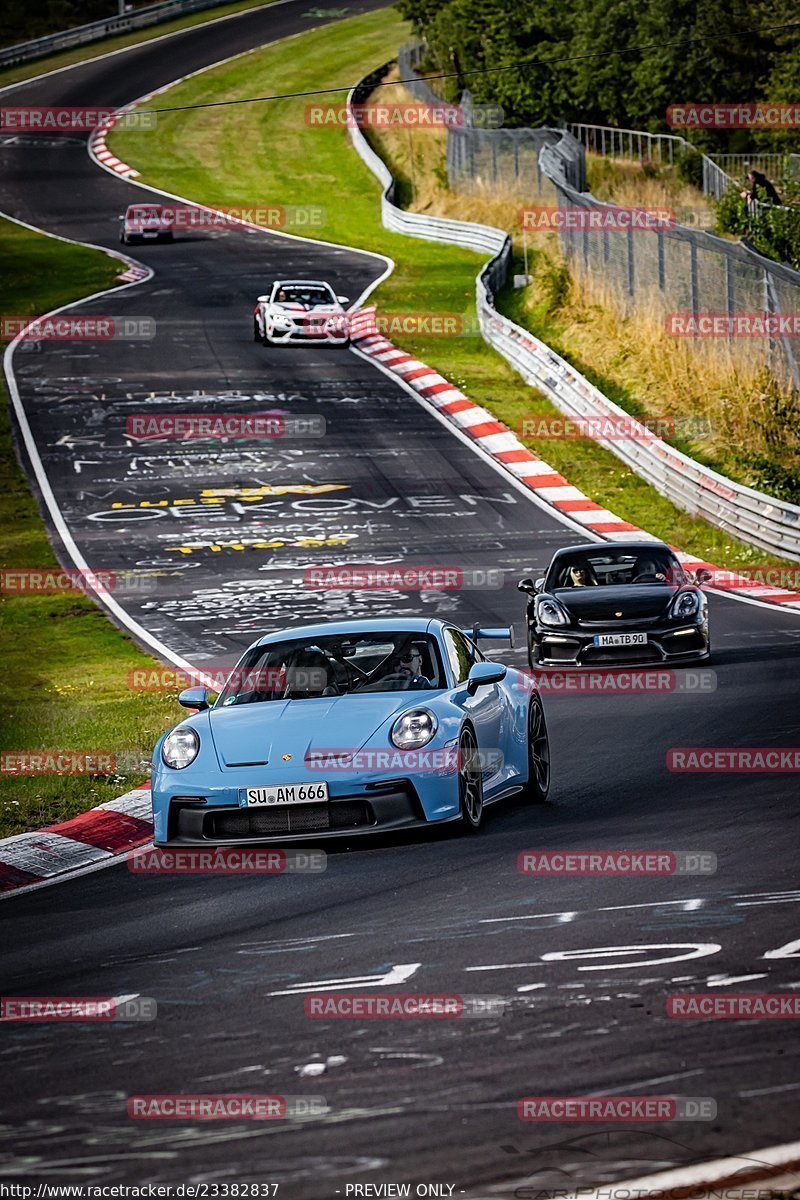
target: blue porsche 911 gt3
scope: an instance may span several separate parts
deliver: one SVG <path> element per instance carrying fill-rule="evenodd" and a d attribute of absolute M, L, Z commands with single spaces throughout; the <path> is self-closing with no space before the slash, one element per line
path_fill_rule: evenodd
<path fill-rule="evenodd" d="M 263 637 L 247 650 L 213 705 L 205 688 L 191 688 L 179 695 L 180 704 L 196 711 L 160 739 L 154 750 L 152 793 L 157 846 L 243 844 L 383 831 L 455 821 L 472 830 L 480 827 L 485 806 L 520 792 L 535 802 L 547 797 L 550 775 L 549 744 L 541 698 L 525 673 L 485 658 L 475 643 L 481 637 L 512 640 L 510 629 L 473 629 L 470 634 L 442 620 L 407 618 L 340 622 L 287 629 Z"/>

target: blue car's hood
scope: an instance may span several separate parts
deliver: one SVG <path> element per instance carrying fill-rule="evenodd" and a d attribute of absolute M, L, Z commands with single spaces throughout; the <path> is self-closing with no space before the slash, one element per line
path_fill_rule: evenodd
<path fill-rule="evenodd" d="M 394 715 L 430 701 L 433 693 L 427 690 L 390 692 L 328 698 L 268 701 L 213 709 L 208 715 L 213 739 L 220 762 L 227 766 L 268 762 L 277 766 L 285 766 L 284 755 L 291 755 L 294 763 L 301 763 L 311 750 L 360 750 L 374 733 Z"/>

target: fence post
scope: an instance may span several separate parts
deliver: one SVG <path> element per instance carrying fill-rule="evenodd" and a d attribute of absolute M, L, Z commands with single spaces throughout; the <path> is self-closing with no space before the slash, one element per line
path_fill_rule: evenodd
<path fill-rule="evenodd" d="M 635 294 L 634 259 L 634 253 L 633 230 L 629 228 L 627 231 L 627 253 L 628 293 L 632 298 Z"/>
<path fill-rule="evenodd" d="M 658 283 L 661 291 L 665 290 L 665 257 L 664 236 L 662 231 L 656 230 L 657 244 Z"/>
<path fill-rule="evenodd" d="M 690 272 L 691 302 L 692 312 L 695 313 L 699 312 L 699 291 L 698 274 L 697 249 L 694 240 L 690 240 Z"/>
<path fill-rule="evenodd" d="M 735 310 L 735 286 L 733 260 L 729 255 L 725 255 L 726 277 L 726 303 L 728 317 L 732 316 Z M 728 337 L 730 341 L 733 337 L 733 329 L 729 327 Z"/>

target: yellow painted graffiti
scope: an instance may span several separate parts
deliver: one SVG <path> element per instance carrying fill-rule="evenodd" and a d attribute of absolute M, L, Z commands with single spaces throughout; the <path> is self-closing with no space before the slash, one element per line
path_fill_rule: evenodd
<path fill-rule="evenodd" d="M 244 539 L 232 541 L 212 541 L 192 542 L 177 546 L 165 547 L 166 552 L 187 555 L 204 550 L 214 553 L 226 550 L 240 551 L 251 550 L 272 550 L 287 547 L 310 549 L 331 546 L 344 546 L 359 535 L 353 534 L 341 534 L 325 538 L 319 537 L 302 536 L 294 539 L 286 538 L 258 539 Z"/>
<path fill-rule="evenodd" d="M 113 502 L 111 507 L 115 510 L 161 508 L 198 505 L 213 505 L 224 504 L 226 500 L 232 498 L 244 502 L 255 502 L 267 496 L 298 495 L 317 495 L 347 489 L 350 485 L 340 484 L 313 484 L 279 485 L 275 484 L 252 487 L 203 489 L 198 498 L 170 498 L 153 501 L 143 500 L 136 503 Z"/>

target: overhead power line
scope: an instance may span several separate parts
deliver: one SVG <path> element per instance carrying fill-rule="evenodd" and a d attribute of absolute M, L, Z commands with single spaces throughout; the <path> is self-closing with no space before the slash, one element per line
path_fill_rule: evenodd
<path fill-rule="evenodd" d="M 800 22 L 788 22 L 755 29 L 743 29 L 689 38 L 630 45 L 619 49 L 598 51 L 547 58 L 521 59 L 507 65 L 454 72 L 447 72 L 426 76 L 426 81 L 510 72 L 532 67 L 618 56 L 644 51 L 725 41 L 740 37 L 764 35 L 773 31 L 791 28 L 800 28 Z M 347 86 L 289 92 L 260 96 L 159 108 L 150 111 L 163 113 L 223 107 L 326 95 L 348 94 L 356 84 Z M 400 79 L 389 81 L 380 81 L 375 87 L 394 87 L 416 82 L 412 79 Z"/>

